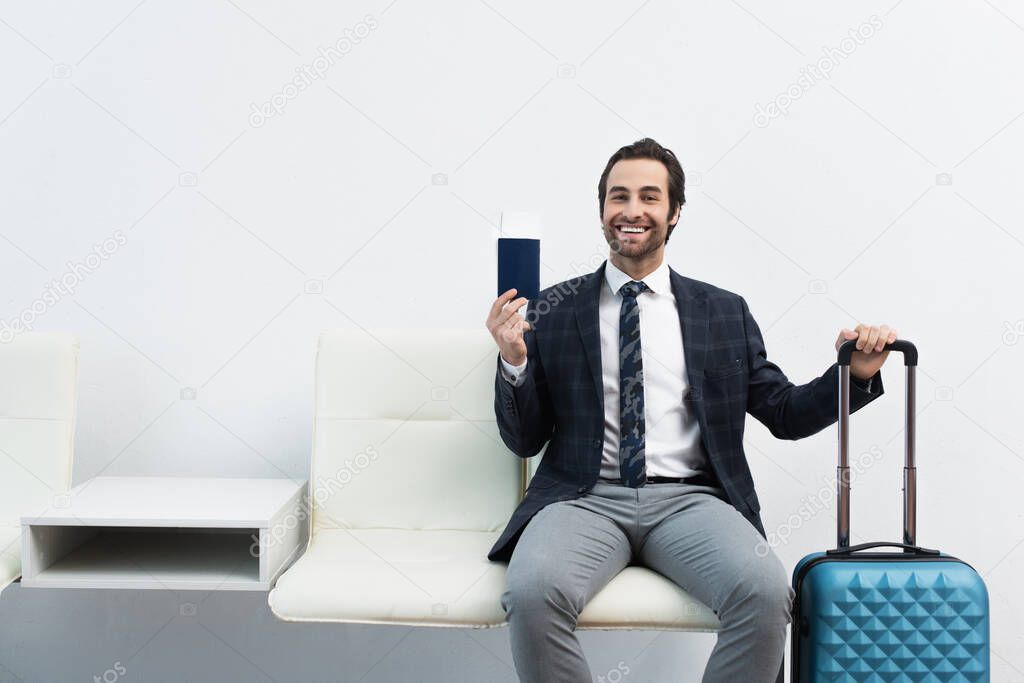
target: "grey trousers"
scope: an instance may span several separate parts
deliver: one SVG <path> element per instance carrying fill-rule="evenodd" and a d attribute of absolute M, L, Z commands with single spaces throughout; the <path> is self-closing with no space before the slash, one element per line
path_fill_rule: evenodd
<path fill-rule="evenodd" d="M 550 503 L 535 515 L 524 530 L 509 561 L 501 603 L 509 625 L 513 658 L 518 676 L 525 683 L 591 683 L 592 676 L 575 633 L 577 619 L 587 602 L 631 561 L 657 571 L 713 609 L 722 625 L 702 679 L 705 683 L 774 683 L 780 670 L 794 593 L 784 567 L 756 530 L 728 501 L 720 488 L 681 483 L 648 484 L 636 489 L 600 480 L 591 491 L 577 499 Z"/>

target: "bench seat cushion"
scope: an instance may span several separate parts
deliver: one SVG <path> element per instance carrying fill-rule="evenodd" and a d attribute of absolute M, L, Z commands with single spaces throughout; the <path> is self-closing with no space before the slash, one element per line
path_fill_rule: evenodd
<path fill-rule="evenodd" d="M 485 555 L 500 533 L 457 530 L 338 529 L 327 528 L 316 532 L 305 553 L 279 579 L 268 599 L 272 610 L 282 620 L 484 627 L 502 625 L 505 616 L 499 602 L 504 580 L 505 564 L 490 562 Z"/>
<path fill-rule="evenodd" d="M 282 620 L 439 626 L 494 627 L 506 624 L 500 602 L 507 564 L 487 561 L 486 554 L 499 532 L 385 529 L 325 529 L 318 530 L 304 555 L 279 579 L 268 600 L 273 613 Z M 658 573 L 632 565 L 620 573 L 587 605 L 577 625 L 581 629 L 660 629 L 684 631 L 717 631 L 719 621 L 712 611 Z"/>
<path fill-rule="evenodd" d="M 627 566 L 604 587 L 585 607 L 579 619 L 578 628 L 583 629 L 646 630 L 665 630 L 699 632 L 716 632 L 719 628 L 718 618 L 709 608 L 659 573 L 642 566 Z"/>
<path fill-rule="evenodd" d="M 0 526 L 0 591 L 20 575 L 20 543 L 21 531 L 20 527 Z"/>

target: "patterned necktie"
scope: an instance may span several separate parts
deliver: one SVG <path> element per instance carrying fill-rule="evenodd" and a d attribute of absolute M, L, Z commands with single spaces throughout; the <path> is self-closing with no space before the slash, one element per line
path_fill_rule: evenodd
<path fill-rule="evenodd" d="M 635 488 L 646 484 L 645 461 L 645 432 L 643 374 L 639 320 L 640 316 L 637 295 L 648 288 L 643 282 L 631 281 L 622 286 L 619 291 L 622 296 L 619 330 L 620 379 L 620 437 L 619 452 L 620 474 L 623 485 Z"/>

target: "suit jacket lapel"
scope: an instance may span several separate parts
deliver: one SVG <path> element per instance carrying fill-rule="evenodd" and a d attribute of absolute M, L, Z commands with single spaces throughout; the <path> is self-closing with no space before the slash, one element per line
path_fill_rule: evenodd
<path fill-rule="evenodd" d="M 680 275 L 670 268 L 672 290 L 675 296 L 682 332 L 685 360 L 692 398 L 697 399 L 698 411 L 702 411 L 703 404 L 700 400 L 704 371 L 709 343 L 709 316 L 705 292 L 694 287 L 692 282 Z"/>
<path fill-rule="evenodd" d="M 593 381 L 600 410 L 599 411 L 603 426 L 604 400 L 602 362 L 600 347 L 599 310 L 600 293 L 605 281 L 605 261 L 599 268 L 582 282 L 574 297 L 574 310 L 578 328 Z"/>

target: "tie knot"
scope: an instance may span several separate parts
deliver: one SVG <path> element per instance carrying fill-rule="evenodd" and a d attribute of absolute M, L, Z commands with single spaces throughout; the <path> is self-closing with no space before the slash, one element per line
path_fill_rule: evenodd
<path fill-rule="evenodd" d="M 621 285 L 619 292 L 624 297 L 636 298 L 641 292 L 649 290 L 647 286 L 643 281 L 631 281 Z"/>

